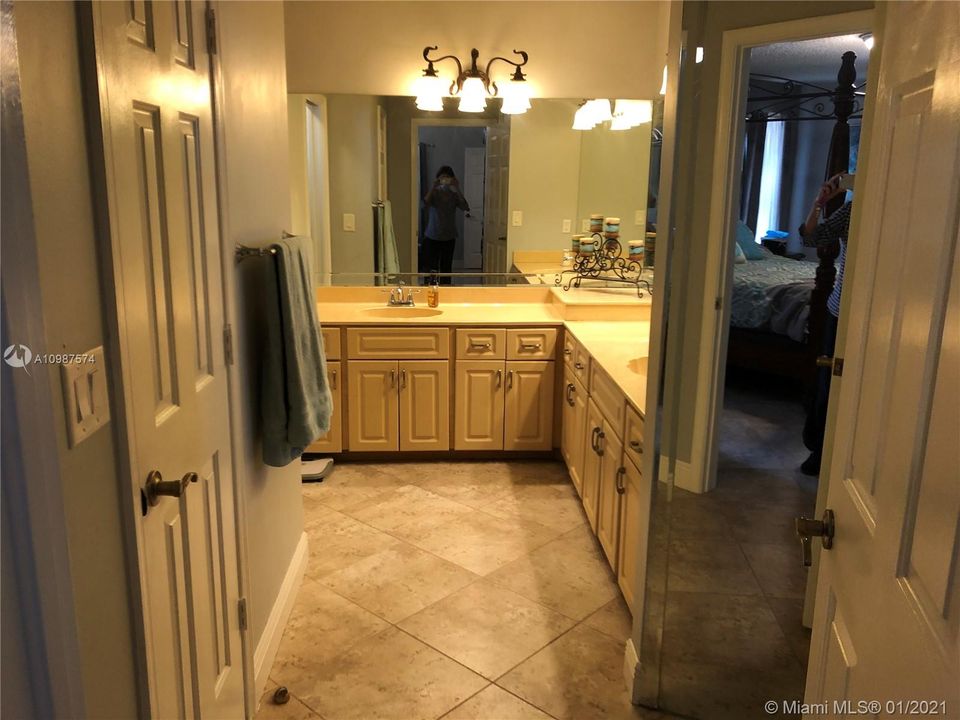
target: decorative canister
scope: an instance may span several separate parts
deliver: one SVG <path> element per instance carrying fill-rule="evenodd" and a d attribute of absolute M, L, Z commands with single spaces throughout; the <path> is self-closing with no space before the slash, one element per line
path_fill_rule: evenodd
<path fill-rule="evenodd" d="M 656 232 L 647 232 L 645 235 L 645 267 L 654 267 Z"/>
<path fill-rule="evenodd" d="M 593 254 L 597 248 L 596 241 L 592 238 L 581 238 L 579 246 L 579 256 L 588 256 Z"/>
<path fill-rule="evenodd" d="M 604 220 L 604 214 L 592 214 L 589 219 L 590 231 L 593 232 L 600 232 L 603 230 Z"/>
<path fill-rule="evenodd" d="M 581 234 L 577 234 L 572 236 L 571 241 L 571 246 L 572 250 L 575 254 L 579 252 L 581 241 L 585 236 Z"/>
<path fill-rule="evenodd" d="M 620 217 L 607 217 L 605 220 L 605 225 L 604 229 L 606 233 L 615 233 L 619 234 L 620 228 Z"/>
<path fill-rule="evenodd" d="M 642 265 L 644 261 L 645 253 L 645 240 L 630 240 L 628 244 L 629 250 L 629 259 Z"/>

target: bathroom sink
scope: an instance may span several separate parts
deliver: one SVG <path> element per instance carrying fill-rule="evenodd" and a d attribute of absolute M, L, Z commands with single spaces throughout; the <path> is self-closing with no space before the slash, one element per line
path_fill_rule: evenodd
<path fill-rule="evenodd" d="M 641 357 L 633 359 L 628 362 L 628 368 L 634 373 L 646 375 L 648 370 L 648 357 Z"/>
<path fill-rule="evenodd" d="M 397 307 L 383 307 L 371 308 L 364 310 L 365 314 L 377 317 L 388 318 L 413 318 L 434 317 L 442 314 L 442 310 L 418 307 L 399 306 Z"/>

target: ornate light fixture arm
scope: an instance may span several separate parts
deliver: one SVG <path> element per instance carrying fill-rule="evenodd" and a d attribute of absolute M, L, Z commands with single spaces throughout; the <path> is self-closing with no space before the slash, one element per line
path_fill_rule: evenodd
<path fill-rule="evenodd" d="M 527 52 L 514 49 L 513 53 L 520 56 L 522 60 L 517 62 L 501 56 L 495 56 L 487 63 L 486 68 L 482 76 L 488 89 L 494 97 L 498 94 L 498 89 L 496 83 L 490 81 L 490 71 L 491 67 L 495 61 L 502 61 L 515 67 L 515 70 L 511 80 L 517 81 L 521 81 L 525 80 L 525 76 L 521 69 L 528 61 L 528 56 Z"/>

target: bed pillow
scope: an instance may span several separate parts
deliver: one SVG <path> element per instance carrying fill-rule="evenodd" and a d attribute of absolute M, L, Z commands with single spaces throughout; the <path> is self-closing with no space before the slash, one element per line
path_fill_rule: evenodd
<path fill-rule="evenodd" d="M 742 250 L 739 245 L 739 243 L 735 243 L 734 248 L 734 264 L 746 264 L 747 260 Z"/>
<path fill-rule="evenodd" d="M 755 242 L 755 235 L 753 231 L 741 221 L 738 221 L 736 228 L 736 243 L 740 248 L 747 260 L 751 261 L 768 259 L 761 246 Z"/>

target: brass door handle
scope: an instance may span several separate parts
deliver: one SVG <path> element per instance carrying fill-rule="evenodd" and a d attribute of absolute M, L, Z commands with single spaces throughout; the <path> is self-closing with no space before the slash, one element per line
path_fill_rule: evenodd
<path fill-rule="evenodd" d="M 625 487 L 623 483 L 623 479 L 625 475 L 626 468 L 622 466 L 618 468 L 616 475 L 616 489 L 617 493 L 621 495 L 625 493 Z"/>
<path fill-rule="evenodd" d="M 590 442 L 591 448 L 596 454 L 598 452 L 597 443 L 596 439 L 597 435 L 600 430 L 601 429 L 597 427 L 593 427 L 591 434 L 591 438 Z"/>
<path fill-rule="evenodd" d="M 489 350 L 493 347 L 490 342 L 481 343 L 471 342 L 470 344 L 470 348 L 476 350 L 480 350 L 482 351 Z"/>
<path fill-rule="evenodd" d="M 512 389 L 513 385 L 513 372 L 514 371 L 511 370 L 507 371 L 507 389 Z"/>
<path fill-rule="evenodd" d="M 538 342 L 536 343 L 527 343 L 521 342 L 519 347 L 523 350 L 542 350 L 542 344 Z"/>
<path fill-rule="evenodd" d="M 844 362 L 843 358 L 838 358 L 822 355 L 817 357 L 815 362 L 817 367 L 827 368 L 831 369 L 833 375 L 838 377 L 842 376 Z"/>
<path fill-rule="evenodd" d="M 496 386 L 498 389 L 503 386 L 502 385 L 502 373 L 503 371 L 498 369 L 496 372 Z"/>
<path fill-rule="evenodd" d="M 180 498 L 189 484 L 198 482 L 198 474 L 194 472 L 188 472 L 179 481 L 164 481 L 159 470 L 153 470 L 148 474 L 144 489 L 147 500 L 150 506 L 156 506 L 163 496 Z"/>
<path fill-rule="evenodd" d="M 641 442 L 637 440 L 631 440 L 629 443 L 630 448 L 639 454 L 643 455 L 643 446 Z"/>
<path fill-rule="evenodd" d="M 407 382 L 407 378 L 406 369 L 400 369 L 400 388 L 402 389 L 406 388 Z"/>
<path fill-rule="evenodd" d="M 572 396 L 576 389 L 573 383 L 568 383 L 566 390 L 566 401 L 572 408 L 575 404 L 575 402 L 572 397 Z"/>
<path fill-rule="evenodd" d="M 820 537 L 822 547 L 827 550 L 832 548 L 835 526 L 834 512 L 830 509 L 826 509 L 821 521 L 803 517 L 796 517 L 796 531 L 801 543 L 803 562 L 803 567 L 810 567 L 812 563 L 812 551 L 811 542 L 813 537 Z"/>
<path fill-rule="evenodd" d="M 330 388 L 335 390 L 337 387 L 337 371 L 333 369 L 330 373 Z"/>
<path fill-rule="evenodd" d="M 604 456 L 604 446 L 605 434 L 602 430 L 598 428 L 597 441 L 597 449 L 596 451 L 599 456 Z"/>
<path fill-rule="evenodd" d="M 390 371 L 391 383 L 391 388 L 395 388 L 396 386 L 396 370 L 392 370 Z"/>

